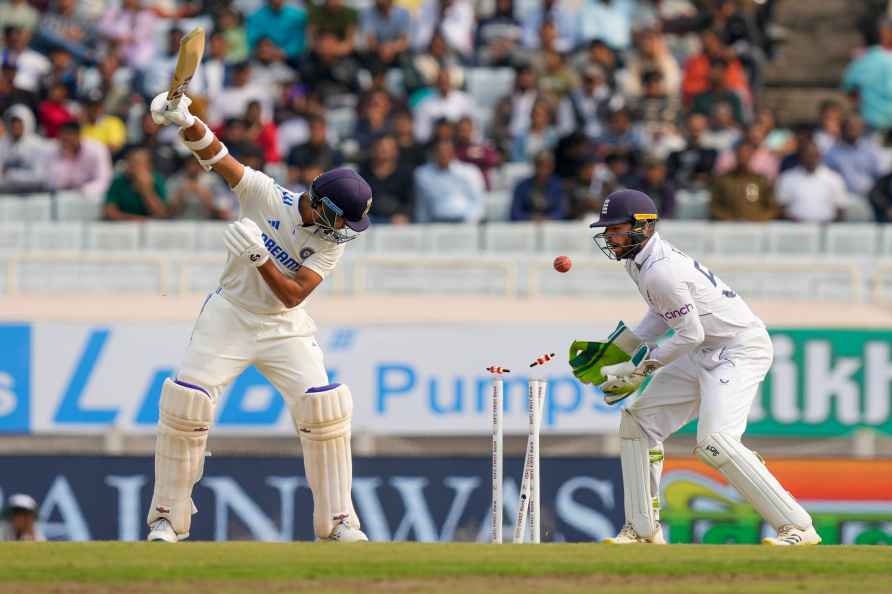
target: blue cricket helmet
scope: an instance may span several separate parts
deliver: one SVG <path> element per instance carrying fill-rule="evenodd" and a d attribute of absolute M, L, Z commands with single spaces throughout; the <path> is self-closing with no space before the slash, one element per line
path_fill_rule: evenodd
<path fill-rule="evenodd" d="M 645 193 L 635 190 L 625 189 L 611 193 L 604 199 L 599 219 L 590 225 L 590 228 L 604 228 L 627 223 L 631 225 L 630 231 L 610 233 L 604 232 L 595 235 L 593 239 L 598 248 L 610 259 L 615 260 L 634 258 L 639 252 L 650 236 L 647 232 L 648 226 L 652 228 L 658 218 L 657 208 L 653 200 Z M 629 243 L 619 244 L 614 241 L 623 236 L 629 237 Z"/>

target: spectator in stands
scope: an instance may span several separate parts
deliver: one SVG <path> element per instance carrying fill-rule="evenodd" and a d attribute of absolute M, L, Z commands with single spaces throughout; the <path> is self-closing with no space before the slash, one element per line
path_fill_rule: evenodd
<path fill-rule="evenodd" d="M 626 50 L 632 42 L 632 21 L 637 4 L 634 0 L 594 0 L 590 2 L 585 2 L 579 12 L 579 39 L 600 39 L 616 50 Z"/>
<path fill-rule="evenodd" d="M 700 34 L 701 51 L 690 56 L 685 63 L 683 71 L 682 90 L 685 103 L 689 105 L 696 96 L 709 90 L 710 84 L 711 63 L 716 60 L 723 60 L 726 65 L 724 73 L 724 89 L 736 92 L 745 103 L 749 103 L 750 93 L 745 73 L 734 52 L 725 46 L 715 31 L 708 29 Z"/>
<path fill-rule="evenodd" d="M 46 92 L 54 83 L 60 83 L 65 85 L 69 92 L 69 97 L 76 97 L 80 94 L 80 87 L 82 75 L 82 68 L 76 63 L 71 54 L 62 48 L 52 48 L 48 53 L 50 64 L 50 70 L 43 78 L 40 83 L 40 92 Z"/>
<path fill-rule="evenodd" d="M 227 66 L 227 42 L 225 36 L 219 31 L 215 31 L 208 39 L 208 46 L 206 55 L 201 65 L 201 77 L 204 83 L 204 93 L 210 104 L 217 101 L 225 85 Z"/>
<path fill-rule="evenodd" d="M 265 163 L 277 163 L 281 161 L 281 157 L 278 151 L 277 130 L 275 122 L 262 119 L 262 112 L 260 103 L 255 100 L 249 103 L 244 116 L 244 121 L 247 128 L 246 133 L 249 140 L 253 142 L 261 148 L 263 153 Z"/>
<path fill-rule="evenodd" d="M 226 42 L 225 62 L 228 64 L 239 63 L 248 59 L 250 51 L 245 27 L 240 24 L 240 14 L 230 8 L 224 8 L 218 14 L 218 20 L 216 30 L 220 32 Z M 295 28 L 295 35 L 288 34 L 282 39 L 274 37 L 274 44 L 278 41 L 288 46 L 296 35 L 304 36 L 304 26 L 300 24 L 299 29 Z M 303 41 L 301 41 L 300 48 L 295 51 L 293 56 L 298 56 L 303 50 Z M 288 56 L 289 47 L 277 46 Z M 259 30 L 258 37 L 265 35 L 262 26 Z M 300 19 L 294 19 L 296 23 Z"/>
<path fill-rule="evenodd" d="M 738 94 L 726 86 L 726 74 L 728 67 L 727 61 L 720 59 L 715 59 L 710 63 L 709 88 L 693 97 L 691 110 L 696 113 L 700 113 L 708 116 L 713 113 L 716 105 L 720 103 L 728 104 L 731 108 L 735 122 L 741 125 L 744 121 L 744 111 L 743 104 Z"/>
<path fill-rule="evenodd" d="M 6 132 L 0 138 L 0 193 L 25 193 L 45 190 L 47 186 L 47 160 L 50 147 L 49 143 L 35 133 L 35 118 L 31 110 L 25 105 L 20 104 L 11 106 L 3 115 Z"/>
<path fill-rule="evenodd" d="M 471 97 L 467 93 L 452 89 L 450 77 L 448 71 L 442 70 L 437 75 L 437 94 L 426 98 L 415 107 L 415 137 L 420 142 L 426 142 L 431 138 L 433 123 L 440 118 L 445 118 L 454 123 L 463 116 L 475 117 L 476 113 L 476 107 Z"/>
<path fill-rule="evenodd" d="M 69 99 L 68 90 L 67 86 L 61 83 L 55 83 L 50 89 L 46 100 L 42 101 L 38 107 L 38 118 L 46 137 L 55 139 L 59 132 L 60 126 L 75 119 L 75 116 L 72 110 L 73 106 Z"/>
<path fill-rule="evenodd" d="M 814 142 L 808 140 L 799 148 L 799 157 L 800 165 L 781 174 L 778 179 L 776 193 L 778 202 L 782 208 L 784 218 L 799 222 L 813 222 L 824 223 L 840 220 L 844 209 L 848 202 L 844 180 L 836 173 L 822 163 L 820 151 Z"/>
<path fill-rule="evenodd" d="M 386 134 L 377 137 L 372 146 L 369 160 L 364 163 L 360 169 L 360 174 L 367 182 L 371 188 L 374 199 L 369 215 L 375 223 L 408 224 L 414 212 L 413 177 L 412 170 L 399 163 L 399 150 L 395 137 Z"/>
<path fill-rule="evenodd" d="M 530 125 L 532 107 L 538 96 L 535 70 L 528 64 L 521 64 L 515 70 L 514 88 L 512 92 L 499 100 L 494 111 L 491 136 L 497 145 L 505 149 L 511 145 L 512 140 L 524 132 Z"/>
<path fill-rule="evenodd" d="M 98 24 L 98 29 L 104 38 L 118 46 L 125 61 L 128 65 L 136 69 L 140 69 L 149 63 L 154 53 L 154 35 L 156 24 L 156 17 L 152 11 L 143 7 L 141 0 L 122 0 L 120 7 L 109 7 L 103 15 Z"/>
<path fill-rule="evenodd" d="M 605 44 L 604 40 L 598 39 L 593 39 L 588 43 L 588 47 L 586 51 L 580 52 L 574 60 L 577 71 L 583 72 L 591 66 L 596 66 L 602 69 L 606 83 L 613 90 L 618 89 L 618 79 L 622 73 L 621 69 L 620 58 L 614 50 Z"/>
<path fill-rule="evenodd" d="M 438 31 L 442 33 L 449 47 L 456 51 L 465 59 L 470 59 L 472 55 L 474 35 L 475 18 L 473 6 L 469 0 L 427 0 L 421 5 L 415 25 L 412 47 L 417 51 L 423 50 L 429 46 L 434 33 Z"/>
<path fill-rule="evenodd" d="M 715 168 L 718 156 L 718 151 L 704 145 L 702 140 L 708 125 L 708 121 L 702 114 L 689 114 L 686 120 L 686 142 L 685 147 L 670 154 L 667 161 L 667 166 L 669 177 L 679 189 L 703 188 L 707 183 Z"/>
<path fill-rule="evenodd" d="M 747 130 L 746 137 L 755 148 L 749 162 L 750 169 L 754 172 L 763 175 L 773 183 L 779 174 L 779 158 L 766 145 L 765 133 L 762 127 L 753 125 Z M 720 153 L 716 168 L 716 174 L 723 174 L 733 170 L 737 167 L 736 150 L 728 150 Z"/>
<path fill-rule="evenodd" d="M 454 143 L 457 157 L 460 161 L 477 166 L 483 176 L 486 190 L 490 190 L 492 186 L 491 181 L 491 171 L 502 164 L 502 156 L 489 141 L 481 139 L 472 118 L 465 116 L 460 119 L 455 126 Z"/>
<path fill-rule="evenodd" d="M 250 51 L 254 51 L 259 40 L 264 37 L 270 38 L 287 60 L 294 64 L 304 51 L 305 47 L 305 33 L 307 25 L 307 14 L 304 8 L 283 0 L 267 0 L 266 5 L 250 15 L 246 22 L 245 30 Z M 236 37 L 230 32 L 229 37 Z"/>
<path fill-rule="evenodd" d="M 613 93 L 607 83 L 603 68 L 592 64 L 583 71 L 582 82 L 579 88 L 575 89 L 561 101 L 558 113 L 558 128 L 562 134 L 568 134 L 574 130 L 580 130 L 584 132 L 591 138 L 596 138 L 604 132 L 604 126 L 611 104 L 615 103 Z"/>
<path fill-rule="evenodd" d="M 640 179 L 635 175 L 632 156 L 622 151 L 610 151 L 604 157 L 603 163 L 596 165 L 592 182 L 592 191 L 598 196 L 606 196 L 616 191 L 627 188 L 634 188 L 640 185 Z"/>
<path fill-rule="evenodd" d="M 591 218 L 599 213 L 601 208 L 603 197 L 594 190 L 598 182 L 595 176 L 597 163 L 593 155 L 584 158 L 575 170 L 575 174 L 566 185 L 569 202 L 569 218 L 576 220 Z M 556 161 L 560 165 L 560 160 Z"/>
<path fill-rule="evenodd" d="M 14 26 L 7 26 L 4 30 L 4 42 L 0 60 L 4 64 L 14 65 L 16 69 L 14 83 L 15 87 L 33 93 L 38 92 L 41 79 L 50 73 L 51 63 L 44 53 L 37 52 L 29 47 L 29 37 L 25 30 Z"/>
<path fill-rule="evenodd" d="M 839 140 L 841 135 L 844 114 L 842 105 L 838 102 L 833 100 L 826 100 L 821 102 L 819 110 L 819 128 L 814 134 L 814 140 L 818 146 L 822 154 L 826 154 Z"/>
<path fill-rule="evenodd" d="M 892 222 L 892 172 L 880 178 L 875 185 L 868 196 L 869 201 L 874 211 L 875 218 L 877 222 L 884 223 Z"/>
<path fill-rule="evenodd" d="M 510 215 L 510 221 L 531 221 L 560 220 L 565 219 L 568 213 L 567 199 L 560 179 L 554 175 L 555 168 L 553 156 L 548 152 L 543 151 L 534 156 L 534 175 L 520 181 L 514 189 Z"/>
<path fill-rule="evenodd" d="M 801 147 L 810 142 L 815 142 L 813 126 L 809 123 L 801 123 L 794 126 L 793 135 L 791 142 L 792 146 L 792 150 L 781 159 L 779 167 L 779 173 L 782 173 L 800 165 L 799 155 Z M 825 152 L 821 151 L 822 155 Z"/>
<path fill-rule="evenodd" d="M 441 140 L 434 145 L 430 162 L 416 169 L 414 176 L 416 204 L 416 221 L 424 223 L 474 223 L 482 219 L 484 212 L 484 181 L 478 167 L 458 161 L 455 157 L 454 144 L 449 140 Z"/>
<path fill-rule="evenodd" d="M 397 66 L 409 47 L 409 41 L 412 27 L 411 16 L 407 10 L 401 6 L 394 6 L 393 0 L 375 0 L 373 4 L 362 13 L 361 30 L 365 39 L 367 56 L 366 61 L 367 65 L 387 68 Z"/>
<path fill-rule="evenodd" d="M 308 24 L 307 31 L 310 43 L 318 53 L 330 54 L 335 60 L 343 60 L 352 55 L 354 51 L 354 45 L 359 19 L 356 9 L 344 5 L 343 0 L 322 0 L 320 3 L 308 3 Z M 328 47 L 324 50 L 320 49 L 319 44 L 326 38 Z"/>
<path fill-rule="evenodd" d="M 778 210 L 771 182 L 764 176 L 753 171 L 750 166 L 750 161 L 756 148 L 749 139 L 740 141 L 735 149 L 737 165 L 735 169 L 714 179 L 711 188 L 710 216 L 713 220 L 728 221 L 749 221 L 754 222 L 769 221 L 777 218 Z"/>
<path fill-rule="evenodd" d="M 237 211 L 237 205 L 229 204 L 227 197 L 230 193 L 218 176 L 205 171 L 196 159 L 188 157 L 183 162 L 183 168 L 167 182 L 167 187 L 170 203 L 168 211 L 171 218 L 194 220 L 233 220 Z"/>
<path fill-rule="evenodd" d="M 600 136 L 596 137 L 596 145 L 599 155 L 605 155 L 610 153 L 621 154 L 628 156 L 632 164 L 637 163 L 640 157 L 639 153 L 644 148 L 645 140 L 640 128 L 632 120 L 631 113 L 623 107 L 610 112 L 607 119 L 607 125 Z"/>
<path fill-rule="evenodd" d="M 0 526 L 0 541 L 42 541 L 46 540 L 37 523 L 37 517 L 38 507 L 36 501 L 31 497 L 25 494 L 18 493 L 10 496 L 3 511 Z"/>
<path fill-rule="evenodd" d="M 558 129 L 555 124 L 554 108 L 548 100 L 541 98 L 533 104 L 530 127 L 519 135 L 514 138 L 511 153 L 511 160 L 517 162 L 531 161 L 533 157 L 542 151 L 551 151 L 556 145 L 559 139 Z"/>
<path fill-rule="evenodd" d="M 110 53 L 103 56 L 98 64 L 85 70 L 81 80 L 80 89 L 85 96 L 97 95 L 103 98 L 103 108 L 107 113 L 120 114 L 126 113 L 131 104 L 130 100 L 133 95 L 133 84 L 134 74 L 131 68 L 122 65 L 119 58 L 116 54 Z"/>
<path fill-rule="evenodd" d="M 529 4 L 530 8 L 523 19 L 523 43 L 525 47 L 534 50 L 540 48 L 540 31 L 543 23 L 553 22 L 556 26 L 558 36 L 555 49 L 564 52 L 572 51 L 576 45 L 578 24 L 576 11 L 570 4 L 562 0 L 542 0 L 542 2 Z"/>
<path fill-rule="evenodd" d="M 554 50 L 544 50 L 543 55 L 543 63 L 542 68 L 538 73 L 538 85 L 541 93 L 558 102 L 579 86 L 579 80 L 574 71 L 567 64 L 562 54 Z"/>
<path fill-rule="evenodd" d="M 392 127 L 392 102 L 390 97 L 385 91 L 372 91 L 361 104 L 359 117 L 354 128 L 353 137 L 359 145 L 360 153 L 366 154 L 375 140 L 382 135 L 390 132 Z"/>
<path fill-rule="evenodd" d="M 650 28 L 641 31 L 636 37 L 635 49 L 627 57 L 622 87 L 623 95 L 629 99 L 635 99 L 642 96 L 645 92 L 645 86 L 644 81 L 647 73 L 657 73 L 661 80 L 665 94 L 672 99 L 679 99 L 681 87 L 681 70 L 676 60 L 666 46 L 664 36 L 656 29 Z"/>
<path fill-rule="evenodd" d="M 50 152 L 49 167 L 49 180 L 51 188 L 55 190 L 70 190 L 79 191 L 89 199 L 98 200 L 104 195 L 112 179 L 112 165 L 108 149 L 99 142 L 89 139 L 82 139 L 80 125 L 75 121 L 70 121 L 61 125 L 58 132 L 58 145 Z"/>
<path fill-rule="evenodd" d="M 81 63 L 94 63 L 96 58 L 95 47 L 97 39 L 94 23 L 78 9 L 78 4 L 76 0 L 54 0 L 50 5 L 49 10 L 42 15 L 35 37 L 35 42 L 38 47 L 45 50 L 54 47 L 62 47 L 73 55 Z"/>
<path fill-rule="evenodd" d="M 106 219 L 113 221 L 141 221 L 153 218 L 166 218 L 169 212 L 165 182 L 163 178 L 152 169 L 151 156 L 148 150 L 141 147 L 134 147 L 127 153 L 125 170 L 115 176 L 106 194 L 104 213 Z"/>
<path fill-rule="evenodd" d="M 427 159 L 424 148 L 415 141 L 414 132 L 414 123 L 412 113 L 406 110 L 401 110 L 394 113 L 393 122 L 394 135 L 398 144 L 400 165 L 405 167 L 414 172 L 415 169 L 425 163 Z"/>
<path fill-rule="evenodd" d="M 871 48 L 847 67 L 843 77 L 843 88 L 857 99 L 861 116 L 873 129 L 884 130 L 892 129 L 892 93 L 889 82 L 892 78 L 892 17 L 887 16 L 879 24 L 879 43 Z"/>
<path fill-rule="evenodd" d="M 403 68 L 404 85 L 410 97 L 410 103 L 419 100 L 423 100 L 430 91 L 427 87 L 435 87 L 438 75 L 443 70 L 448 71 L 453 89 L 460 89 L 464 84 L 464 69 L 458 54 L 449 47 L 443 34 L 438 31 L 434 33 L 429 47 L 426 52 L 417 53 Z"/>
<path fill-rule="evenodd" d="M 268 37 L 261 37 L 254 46 L 253 58 L 251 62 L 251 83 L 261 86 L 274 92 L 277 96 L 281 94 L 282 88 L 293 81 L 295 77 L 295 72 L 284 60 L 282 53 Z"/>
<path fill-rule="evenodd" d="M 155 124 L 149 112 L 145 112 L 141 117 L 138 131 L 131 139 L 131 144 L 137 145 L 146 148 L 151 154 L 153 169 L 163 176 L 168 177 L 174 174 L 180 165 L 180 158 L 171 138 L 167 139 L 163 138 L 160 127 Z"/>
<path fill-rule="evenodd" d="M 251 81 L 252 71 L 249 63 L 233 64 L 231 84 L 224 87 L 217 100 L 211 107 L 210 120 L 214 123 L 218 123 L 230 118 L 243 116 L 249 103 L 255 101 L 260 102 L 263 120 L 272 120 L 272 103 L 273 97 L 269 90 L 258 84 Z"/>
<path fill-rule="evenodd" d="M 859 115 L 851 115 L 844 121 L 840 139 L 826 154 L 824 158 L 827 165 L 842 176 L 849 191 L 859 196 L 866 197 L 875 184 L 876 180 L 884 174 L 880 153 L 881 149 L 875 141 L 864 133 L 864 121 Z"/>
<path fill-rule="evenodd" d="M 661 219 L 673 218 L 675 211 L 675 186 L 668 178 L 666 165 L 664 160 L 654 155 L 646 155 L 642 163 L 642 175 L 640 181 L 632 187 L 643 192 L 652 198 L 657 206 L 659 214 Z"/>
<path fill-rule="evenodd" d="M 476 37 L 476 44 L 478 61 L 481 65 L 503 67 L 512 65 L 518 53 L 522 39 L 523 31 L 520 21 L 515 17 L 514 0 L 496 0 L 495 11 L 493 15 L 480 21 L 477 28 Z"/>
<path fill-rule="evenodd" d="M 353 104 L 352 98 L 345 96 L 358 93 L 360 89 L 358 79 L 359 73 L 357 61 L 349 54 L 341 54 L 348 49 L 352 50 L 352 44 L 339 38 L 335 28 L 321 27 L 312 36 L 311 52 L 301 61 L 300 68 L 301 80 L 319 92 L 325 104 L 331 106 L 342 103 Z"/>
<path fill-rule="evenodd" d="M 151 60 L 142 70 L 141 84 L 138 90 L 145 98 L 150 99 L 156 95 L 167 90 L 170 82 L 171 73 L 175 69 L 180 43 L 185 33 L 178 27 L 173 26 L 167 31 L 165 47 L 161 50 L 160 46 Z M 201 75 L 201 68 L 196 74 Z"/>
<path fill-rule="evenodd" d="M 127 139 L 127 131 L 124 122 L 117 116 L 104 113 L 102 95 L 94 94 L 84 98 L 82 102 L 83 108 L 81 133 L 84 138 L 90 138 L 104 144 L 113 156 L 122 149 Z"/>
<path fill-rule="evenodd" d="M 714 148 L 718 151 L 730 150 L 739 142 L 743 135 L 742 131 L 734 117 L 732 105 L 724 102 L 720 102 L 715 104 L 712 111 L 709 129 L 703 134 L 703 141 L 704 145 Z"/>
<path fill-rule="evenodd" d="M 327 123 L 324 117 L 315 115 L 309 118 L 309 138 L 307 142 L 293 148 L 287 156 L 288 164 L 301 167 L 311 162 L 317 162 L 326 170 L 338 167 L 342 164 L 343 158 L 340 152 L 328 142 L 328 136 Z"/>
<path fill-rule="evenodd" d="M 16 87 L 14 82 L 16 77 L 17 70 L 15 65 L 4 62 L 0 66 L 0 110 L 4 111 L 13 105 L 18 104 L 23 104 L 35 110 L 36 111 L 38 104 L 38 98 L 36 93 L 32 92 Z"/>
<path fill-rule="evenodd" d="M 21 29 L 25 31 L 30 35 L 37 25 L 39 20 L 39 14 L 37 10 L 29 4 L 28 0 L 9 0 L 0 6 L 0 28 L 4 28 L 8 26 L 13 26 Z"/>
<path fill-rule="evenodd" d="M 679 106 L 677 101 L 666 92 L 666 87 L 663 80 L 663 76 L 660 71 L 653 70 L 643 72 L 641 83 L 642 91 L 632 103 L 631 111 L 634 115 L 634 120 L 647 128 L 655 127 L 660 128 L 673 126 L 679 115 Z"/>

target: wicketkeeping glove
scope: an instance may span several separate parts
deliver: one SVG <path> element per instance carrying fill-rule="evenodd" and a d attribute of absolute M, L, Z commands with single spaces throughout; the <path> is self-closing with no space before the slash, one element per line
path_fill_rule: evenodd
<path fill-rule="evenodd" d="M 180 99 L 176 108 L 168 111 L 167 98 L 168 92 L 164 92 L 155 96 L 151 102 L 150 109 L 153 121 L 159 126 L 171 124 L 181 128 L 189 128 L 195 123 L 195 116 L 190 113 L 188 108 L 191 103 L 191 99 L 187 96 L 183 95 Z"/>
<path fill-rule="evenodd" d="M 270 255 L 264 244 L 260 228 L 250 219 L 244 218 L 228 225 L 224 233 L 224 243 L 228 251 L 237 258 L 244 258 L 255 267 L 260 267 L 269 259 Z"/>
<path fill-rule="evenodd" d="M 629 360 L 629 357 L 641 343 L 640 339 L 629 330 L 624 323 L 620 322 L 605 342 L 574 340 L 570 347 L 570 353 L 568 357 L 574 376 L 584 384 L 599 384 L 608 380 L 601 372 L 602 367 Z"/>
<path fill-rule="evenodd" d="M 630 360 L 612 365 L 602 367 L 601 371 L 607 380 L 598 386 L 604 394 L 605 403 L 614 404 L 626 398 L 638 389 L 647 377 L 662 366 L 661 362 L 648 358 L 652 350 L 646 345 L 641 345 Z"/>

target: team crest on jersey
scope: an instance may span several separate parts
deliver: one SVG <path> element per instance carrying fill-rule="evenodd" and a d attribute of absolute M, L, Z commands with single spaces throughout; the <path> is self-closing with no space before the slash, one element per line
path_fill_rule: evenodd
<path fill-rule="evenodd" d="M 311 248 L 307 247 L 301 250 L 299 254 L 301 260 L 305 260 L 312 256 L 315 252 L 316 251 Z"/>
<path fill-rule="evenodd" d="M 278 220 L 268 220 L 269 225 L 273 228 L 277 230 L 279 229 L 280 225 L 280 221 Z"/>

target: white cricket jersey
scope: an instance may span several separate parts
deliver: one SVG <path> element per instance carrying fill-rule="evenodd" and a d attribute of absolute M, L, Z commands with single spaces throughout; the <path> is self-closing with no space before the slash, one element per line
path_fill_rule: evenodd
<path fill-rule="evenodd" d="M 344 245 L 323 239 L 317 232 L 317 226 L 304 227 L 298 206 L 298 196 L 281 187 L 270 177 L 249 167 L 245 167 L 243 178 L 233 189 L 239 200 L 241 217 L 250 219 L 259 226 L 263 234 L 263 239 L 274 263 L 284 275 L 293 278 L 300 267 L 306 267 L 320 275 L 324 279 L 336 266 L 344 250 Z M 251 312 L 261 314 L 277 314 L 288 310 L 269 287 L 255 267 L 243 259 L 229 255 L 220 280 L 224 298 Z M 293 309 L 302 311 L 305 301 Z M 307 315 L 307 325 L 312 326 L 312 322 Z"/>
<path fill-rule="evenodd" d="M 748 329 L 765 328 L 764 324 L 738 295 L 710 270 L 654 233 L 635 258 L 626 260 L 625 267 L 649 306 L 649 311 L 633 331 L 646 342 L 652 342 L 672 327 L 674 335 L 655 349 L 650 356 L 665 365 L 701 344 L 723 344 Z"/>

